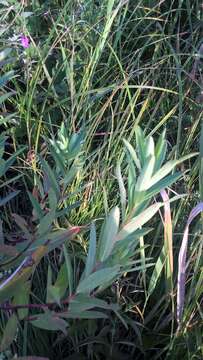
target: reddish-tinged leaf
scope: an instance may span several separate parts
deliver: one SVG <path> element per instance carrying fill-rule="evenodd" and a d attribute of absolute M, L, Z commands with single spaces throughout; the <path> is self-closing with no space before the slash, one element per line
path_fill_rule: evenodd
<path fill-rule="evenodd" d="M 186 261 L 187 249 L 188 239 L 189 227 L 194 218 L 201 212 L 203 211 L 203 202 L 201 202 L 192 210 L 189 216 L 186 227 L 184 233 L 182 242 L 181 247 L 179 252 L 178 267 L 178 274 L 177 295 L 177 320 L 180 326 L 181 321 L 184 307 L 185 294 L 185 290 L 186 268 Z"/>

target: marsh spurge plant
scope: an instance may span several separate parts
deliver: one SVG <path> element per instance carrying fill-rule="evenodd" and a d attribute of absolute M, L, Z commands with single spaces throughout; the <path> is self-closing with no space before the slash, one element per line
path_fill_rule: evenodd
<path fill-rule="evenodd" d="M 2 310 L 15 310 L 8 319 L 4 334 L 8 334 L 11 329 L 14 335 L 19 320 L 29 321 L 32 325 L 43 329 L 60 330 L 65 333 L 70 319 L 108 318 L 110 311 L 118 312 L 118 304 L 110 304 L 97 296 L 102 296 L 102 291 L 111 285 L 125 273 L 138 270 L 145 271 L 147 267 L 152 265 L 145 256 L 144 237 L 151 229 L 143 227 L 156 213 L 164 203 L 154 201 L 156 195 L 163 189 L 169 186 L 181 177 L 181 173 L 171 173 L 175 166 L 193 155 L 177 160 L 168 161 L 164 164 L 167 146 L 164 132 L 159 138 L 156 145 L 152 137 L 145 137 L 141 129 L 137 127 L 136 136 L 136 150 L 129 142 L 124 140 L 125 150 L 123 160 L 118 162 L 116 172 L 120 194 L 120 206 L 115 206 L 106 217 L 98 235 L 95 221 L 91 222 L 88 253 L 84 260 L 84 268 L 79 268 L 80 277 L 78 282 L 74 282 L 72 264 L 68 248 L 68 241 L 86 227 L 73 226 L 68 229 L 57 228 L 61 220 L 68 211 L 67 199 L 68 187 L 78 171 L 82 170 L 81 161 L 82 147 L 81 134 L 74 135 L 70 141 L 65 141 L 65 131 L 63 127 L 60 132 L 58 141 L 49 141 L 49 149 L 54 161 L 52 168 L 45 159 L 40 158 L 41 168 L 43 175 L 41 180 L 37 176 L 37 182 L 40 193 L 39 200 L 30 194 L 30 198 L 34 207 L 35 213 L 34 222 L 36 226 L 34 233 L 29 233 L 29 227 L 23 219 L 16 215 L 14 219 L 27 237 L 26 245 L 17 245 L 18 255 L 13 259 L 17 267 L 13 274 L 0 284 L 0 298 Z M 47 282 L 46 299 L 41 299 L 40 304 L 29 303 L 29 295 L 31 284 L 30 279 L 38 264 L 44 256 L 58 247 L 59 270 L 53 282 L 52 270 L 49 266 Z M 7 348 L 12 340 L 10 336 L 8 342 L 3 335 L 1 350 Z M 140 260 L 137 260 L 137 251 L 141 254 Z"/>

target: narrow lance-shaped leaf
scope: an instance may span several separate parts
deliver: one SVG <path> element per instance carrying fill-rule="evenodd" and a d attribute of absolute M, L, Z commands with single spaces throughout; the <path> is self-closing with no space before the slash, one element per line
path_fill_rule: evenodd
<path fill-rule="evenodd" d="M 134 163 L 138 169 L 141 169 L 141 166 L 140 161 L 137 155 L 135 150 L 132 146 L 127 140 L 123 139 L 124 144 L 129 153 L 130 156 L 134 162 Z"/>
<path fill-rule="evenodd" d="M 36 317 L 36 319 L 31 321 L 31 324 L 36 327 L 42 329 L 55 331 L 60 330 L 66 335 L 66 328 L 68 325 L 68 323 L 64 320 L 60 318 L 59 317 L 57 313 L 47 311 L 43 314 L 38 314 L 34 317 Z"/>
<path fill-rule="evenodd" d="M 73 291 L 73 271 L 72 266 L 71 259 L 67 250 L 66 246 L 64 244 L 63 246 L 63 250 L 65 259 L 66 269 L 67 267 L 68 282 L 69 294 L 71 295 Z"/>
<path fill-rule="evenodd" d="M 68 273 L 66 263 L 64 263 L 61 267 L 58 273 L 56 281 L 54 285 L 54 287 L 59 289 L 59 295 L 61 299 L 63 297 L 65 292 L 69 285 L 68 284 Z"/>
<path fill-rule="evenodd" d="M 78 311 L 72 312 L 74 311 L 70 311 L 63 313 L 61 313 L 60 316 L 64 318 L 77 319 L 93 319 L 106 318 L 107 320 L 108 316 L 106 314 L 100 311 L 91 311 L 93 310 L 87 311 L 89 310 L 85 311 L 86 310 L 76 312 Z"/>
<path fill-rule="evenodd" d="M 203 202 L 201 202 L 192 210 L 189 216 L 186 227 L 184 231 L 183 239 L 179 253 L 178 266 L 178 274 L 177 295 L 177 320 L 180 327 L 184 306 L 185 294 L 185 289 L 186 267 L 186 259 L 187 249 L 188 239 L 189 227 L 194 218 L 201 212 L 203 211 Z"/>
<path fill-rule="evenodd" d="M 153 156 L 152 156 L 148 158 L 148 160 L 144 165 L 143 169 L 142 169 L 140 174 L 137 180 L 136 186 L 135 187 L 135 191 L 144 191 L 149 188 L 148 184 L 149 184 L 151 178 L 154 170 L 155 161 L 155 157 Z"/>
<path fill-rule="evenodd" d="M 120 163 L 118 161 L 116 169 L 116 175 L 119 187 L 120 194 L 120 198 L 122 211 L 122 220 L 123 222 L 125 218 L 126 206 L 127 199 L 126 190 L 124 184 L 123 178 L 122 176 Z"/>
<path fill-rule="evenodd" d="M 50 230 L 52 223 L 55 219 L 55 209 L 51 209 L 40 221 L 40 223 L 38 229 L 38 235 L 40 236 L 44 235 Z"/>
<path fill-rule="evenodd" d="M 99 270 L 89 275 L 88 277 L 81 281 L 80 282 L 77 288 L 76 292 L 79 293 L 88 293 L 100 286 L 103 285 L 118 276 L 120 270 L 120 266 L 116 266 L 112 267 Z"/>
<path fill-rule="evenodd" d="M 21 191 L 14 191 L 12 192 L 3 198 L 0 198 L 0 207 L 3 206 L 12 199 L 17 196 L 20 192 Z"/>
<path fill-rule="evenodd" d="M 118 231 L 119 225 L 120 215 L 120 211 L 118 207 L 114 207 L 110 212 L 108 216 L 105 221 L 105 223 L 102 229 L 100 237 L 99 250 L 99 252 L 98 257 L 100 261 L 102 261 L 106 260 L 109 255 L 110 255 L 114 245 L 116 239 L 116 235 Z"/>
<path fill-rule="evenodd" d="M 40 205 L 33 195 L 29 191 L 27 192 L 30 200 L 32 204 L 34 212 L 35 212 L 35 216 L 39 219 L 41 219 L 44 215 L 43 211 L 40 206 Z"/>
<path fill-rule="evenodd" d="M 159 170 L 160 168 L 161 167 L 166 155 L 167 145 L 167 143 L 165 139 L 165 130 L 160 136 L 157 144 L 155 148 L 155 156 L 156 160 L 154 172 L 155 170 L 155 172 Z"/>
<path fill-rule="evenodd" d="M 148 296 L 150 296 L 153 292 L 156 286 L 161 274 L 165 264 L 165 250 L 164 245 L 159 256 L 157 260 L 152 274 L 150 280 L 148 290 Z"/>
<path fill-rule="evenodd" d="M 150 206 L 145 210 L 137 216 L 135 217 L 126 224 L 117 235 L 116 238 L 117 241 L 125 238 L 130 235 L 134 232 L 139 228 L 143 226 L 145 223 L 151 219 L 163 204 L 159 202 Z"/>
<path fill-rule="evenodd" d="M 93 270 L 95 264 L 96 258 L 96 230 L 94 222 L 91 225 L 90 236 L 90 240 L 88 254 L 86 262 L 85 271 L 85 277 L 87 277 Z"/>
<path fill-rule="evenodd" d="M 143 167 L 145 162 L 146 154 L 145 152 L 146 148 L 146 142 L 143 131 L 142 130 L 139 126 L 137 126 L 136 131 L 136 145 L 138 152 L 139 160 L 140 158 L 141 167 Z"/>
<path fill-rule="evenodd" d="M 40 157 L 41 162 L 44 173 L 44 174 L 48 177 L 50 184 L 55 192 L 55 193 L 58 199 L 60 196 L 60 188 L 56 178 L 56 175 L 51 168 L 48 163 L 44 159 Z"/>
<path fill-rule="evenodd" d="M 186 156 L 185 156 L 178 160 L 171 160 L 169 161 L 165 164 L 155 173 L 151 179 L 148 184 L 148 189 L 166 176 L 178 165 L 184 161 L 189 159 L 190 158 L 195 156 L 199 154 L 197 153 L 192 153 L 194 154 L 190 154 Z"/>
<path fill-rule="evenodd" d="M 146 159 L 152 157 L 150 156 L 154 156 L 155 147 L 153 138 L 152 136 L 148 136 L 146 139 L 146 155 L 145 153 Z"/>
<path fill-rule="evenodd" d="M 14 71 L 12 70 L 8 72 L 0 77 L 0 88 L 4 86 L 10 79 L 14 77 Z"/>

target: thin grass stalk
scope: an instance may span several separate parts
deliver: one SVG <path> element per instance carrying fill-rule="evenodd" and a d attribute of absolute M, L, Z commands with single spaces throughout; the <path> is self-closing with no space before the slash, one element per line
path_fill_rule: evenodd
<path fill-rule="evenodd" d="M 172 227 L 171 212 L 169 200 L 169 196 L 165 190 L 162 190 L 161 193 L 162 198 L 164 202 L 164 243 L 166 259 L 165 268 L 165 280 L 166 278 L 165 284 L 166 288 L 166 292 L 172 296 L 173 292 L 173 244 Z"/>

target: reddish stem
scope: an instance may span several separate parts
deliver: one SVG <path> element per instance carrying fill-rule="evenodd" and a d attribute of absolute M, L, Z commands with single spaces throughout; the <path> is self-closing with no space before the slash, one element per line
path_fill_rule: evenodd
<path fill-rule="evenodd" d="M 12 310 L 25 309 L 44 309 L 53 307 L 59 305 L 55 302 L 48 302 L 50 303 L 40 304 L 35 304 L 37 303 L 32 304 L 14 305 L 9 304 L 1 305 L 0 306 L 0 310 L 8 311 Z M 61 302 L 61 304 L 65 305 L 69 303 L 74 297 L 76 295 L 71 295 L 66 299 Z"/>

